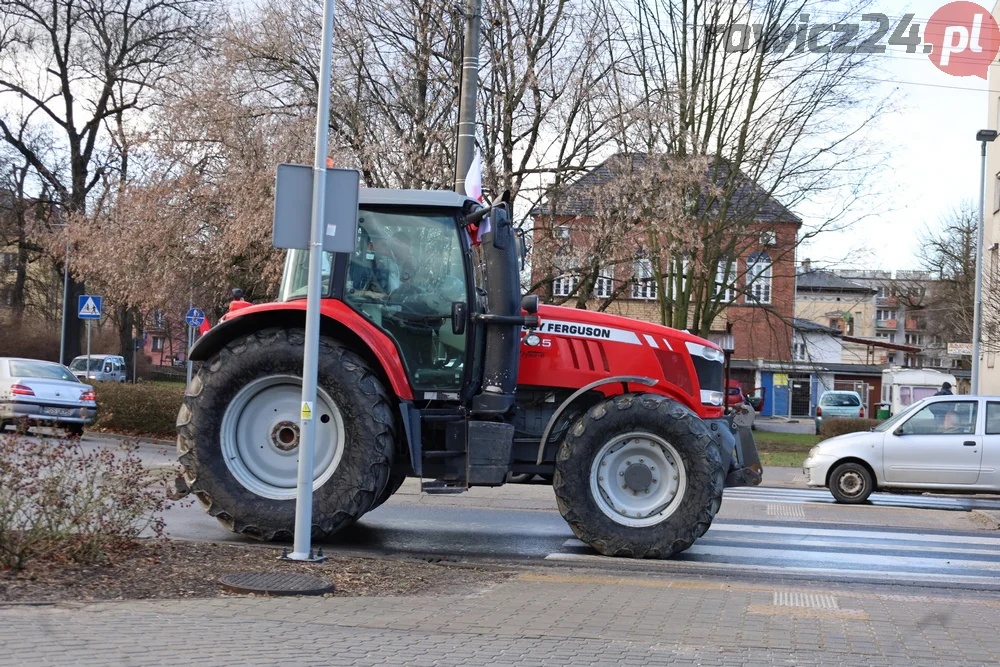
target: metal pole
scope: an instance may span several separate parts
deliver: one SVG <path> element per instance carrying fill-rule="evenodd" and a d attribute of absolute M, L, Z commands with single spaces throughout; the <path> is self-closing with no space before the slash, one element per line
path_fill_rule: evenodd
<path fill-rule="evenodd" d="M 476 117 L 480 40 L 481 0 L 467 0 L 466 17 L 461 84 L 461 95 L 459 111 L 454 190 L 461 194 L 466 194 L 464 181 L 473 160 L 475 147 Z"/>
<path fill-rule="evenodd" d="M 317 394 L 322 266 L 325 209 L 326 159 L 328 144 L 330 89 L 334 16 L 334 0 L 324 0 L 321 65 L 319 77 L 312 198 L 312 205 L 302 386 L 302 403 L 300 415 L 300 438 L 298 464 L 297 495 L 293 552 L 286 557 L 292 560 L 316 561 L 311 549 L 313 473 L 315 441 L 315 407 Z"/>
<path fill-rule="evenodd" d="M 91 322 L 92 320 L 88 318 L 86 327 L 87 331 L 87 370 L 85 376 L 88 380 L 90 379 L 91 365 Z"/>
<path fill-rule="evenodd" d="M 193 345 L 192 338 L 193 338 L 192 333 L 193 326 L 188 322 L 187 340 L 186 363 L 186 382 L 189 387 L 192 379 L 193 364 L 190 357 L 191 349 Z M 189 298 L 189 314 L 193 307 L 193 298 Z"/>
<path fill-rule="evenodd" d="M 981 184 L 977 235 L 978 239 L 976 247 L 976 278 L 974 298 L 974 316 L 973 343 L 971 370 L 971 395 L 979 395 L 979 381 L 982 293 L 983 255 L 984 233 L 985 187 L 987 142 L 981 141 Z"/>
<path fill-rule="evenodd" d="M 68 285 L 70 252 L 70 244 L 67 238 L 66 247 L 66 255 L 64 263 L 63 301 L 62 315 L 63 321 L 61 328 L 60 345 L 59 359 L 61 364 L 66 365 L 65 353 L 66 321 L 68 310 Z"/>

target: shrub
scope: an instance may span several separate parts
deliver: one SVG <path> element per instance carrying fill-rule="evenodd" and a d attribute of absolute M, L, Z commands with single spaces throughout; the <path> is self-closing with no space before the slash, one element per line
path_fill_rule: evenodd
<path fill-rule="evenodd" d="M 0 435 L 0 567 L 21 570 L 31 558 L 66 559 L 80 563 L 92 563 L 106 558 L 109 553 L 129 548 L 144 531 L 156 536 L 163 536 L 163 522 L 159 515 L 165 507 L 166 499 L 162 489 L 155 489 L 133 445 L 117 451 L 106 449 L 84 451 L 78 441 L 61 442 Z"/>
<path fill-rule="evenodd" d="M 142 383 L 136 384 L 94 383 L 98 406 L 96 423 L 93 428 L 126 434 L 173 439 L 176 434 L 176 421 L 183 398 L 185 385 L 181 383 Z"/>
<path fill-rule="evenodd" d="M 824 439 L 848 433 L 869 431 L 873 427 L 881 423 L 882 420 L 862 418 L 847 418 L 835 417 L 833 418 L 824 418 L 821 423 L 819 434 L 823 440 Z"/>

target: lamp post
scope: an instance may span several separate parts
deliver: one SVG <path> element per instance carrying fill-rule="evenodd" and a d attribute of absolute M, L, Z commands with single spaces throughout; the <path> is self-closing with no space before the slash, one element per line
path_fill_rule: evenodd
<path fill-rule="evenodd" d="M 981 144 L 981 181 L 976 251 L 976 277 L 974 297 L 974 319 L 971 379 L 971 395 L 979 395 L 979 379 L 982 297 L 983 252 L 984 236 L 985 188 L 986 169 L 987 143 L 992 142 L 997 138 L 998 134 L 997 130 L 984 129 L 977 132 L 976 138 Z"/>

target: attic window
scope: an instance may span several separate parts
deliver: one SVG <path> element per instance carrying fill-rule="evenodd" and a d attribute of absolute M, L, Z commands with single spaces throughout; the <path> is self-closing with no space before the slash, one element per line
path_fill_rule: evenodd
<path fill-rule="evenodd" d="M 765 231 L 760 234 L 760 244 L 763 246 L 768 247 L 777 246 L 777 237 L 776 232 L 772 231 Z"/>

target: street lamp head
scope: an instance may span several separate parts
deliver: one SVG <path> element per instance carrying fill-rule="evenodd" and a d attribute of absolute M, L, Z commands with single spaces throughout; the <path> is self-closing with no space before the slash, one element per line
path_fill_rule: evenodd
<path fill-rule="evenodd" d="M 991 142 L 995 140 L 998 135 L 998 130 L 985 129 L 977 132 L 976 139 L 977 141 L 986 142 Z"/>

